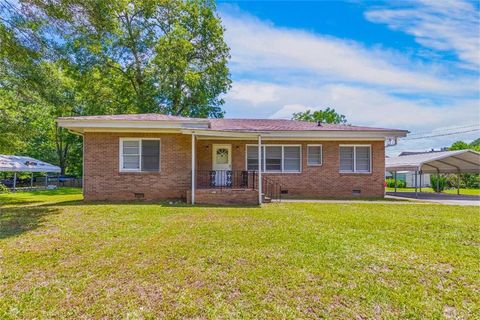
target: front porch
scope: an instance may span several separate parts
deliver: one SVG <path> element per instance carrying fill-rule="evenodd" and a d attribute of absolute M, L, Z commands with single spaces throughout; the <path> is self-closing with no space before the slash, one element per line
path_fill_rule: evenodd
<path fill-rule="evenodd" d="M 195 203 L 200 204 L 236 204 L 257 205 L 259 202 L 259 176 L 257 171 L 237 170 L 199 170 L 195 172 Z M 269 202 L 273 199 L 277 200 L 281 200 L 281 186 L 273 180 L 263 176 L 261 186 L 261 203 Z M 192 193 L 189 189 L 187 192 L 187 202 L 191 204 Z"/>

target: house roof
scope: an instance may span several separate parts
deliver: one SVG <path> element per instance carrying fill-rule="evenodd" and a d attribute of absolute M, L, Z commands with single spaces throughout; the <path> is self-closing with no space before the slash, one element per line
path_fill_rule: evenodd
<path fill-rule="evenodd" d="M 480 173 L 480 153 L 470 150 L 460 150 L 456 151 L 447 151 L 400 156 L 386 158 L 386 171 L 421 171 L 425 173 Z"/>
<path fill-rule="evenodd" d="M 61 172 L 60 167 L 26 156 L 4 155 L 0 155 L 0 171 L 11 172 Z"/>
<path fill-rule="evenodd" d="M 382 134 L 382 136 L 396 137 L 405 136 L 409 131 L 403 130 L 336 124 L 318 124 L 314 122 L 278 119 L 218 119 L 192 118 L 158 114 L 125 114 L 123 115 L 81 116 L 77 117 L 64 117 L 57 120 L 59 125 L 80 133 L 91 130 L 99 131 L 103 129 L 118 130 L 146 130 L 163 129 L 192 130 L 208 132 L 255 133 L 291 133 L 295 132 L 301 134 L 307 132 L 318 133 L 325 132 L 354 133 L 367 132 Z"/>

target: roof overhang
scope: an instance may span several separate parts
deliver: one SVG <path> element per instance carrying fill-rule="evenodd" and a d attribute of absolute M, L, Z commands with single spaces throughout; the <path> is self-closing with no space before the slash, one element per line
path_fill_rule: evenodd
<path fill-rule="evenodd" d="M 390 138 L 394 138 L 405 137 L 409 131 L 401 130 L 325 130 L 303 131 L 268 131 L 246 130 L 211 130 L 209 119 L 175 120 L 130 121 L 122 120 L 95 120 L 65 119 L 61 118 L 57 120 L 58 125 L 67 129 L 75 133 L 82 134 L 86 132 L 107 132 L 152 133 L 172 133 L 191 134 L 195 133 L 199 139 L 255 139 L 260 135 L 267 140 L 377 140 L 384 140 Z"/>

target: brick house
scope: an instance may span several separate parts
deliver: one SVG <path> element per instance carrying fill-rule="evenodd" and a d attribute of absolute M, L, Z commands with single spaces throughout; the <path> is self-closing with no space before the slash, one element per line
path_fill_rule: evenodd
<path fill-rule="evenodd" d="M 121 115 L 66 117 L 57 119 L 59 125 L 83 136 L 84 142 L 84 196 L 85 200 L 182 199 L 192 203 L 224 204 L 229 203 L 256 204 L 278 198 L 346 198 L 359 197 L 378 198 L 384 196 L 385 152 L 385 140 L 406 136 L 407 131 L 366 127 L 317 123 L 289 120 L 251 119 L 209 119 L 189 118 L 155 114 L 139 114 L 135 115 Z"/>

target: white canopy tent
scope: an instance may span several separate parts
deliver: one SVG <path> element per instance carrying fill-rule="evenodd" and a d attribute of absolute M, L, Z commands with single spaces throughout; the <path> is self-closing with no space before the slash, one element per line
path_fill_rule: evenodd
<path fill-rule="evenodd" d="M 425 173 L 435 174 L 446 173 L 453 173 L 457 174 L 466 173 L 480 173 L 480 153 L 472 150 L 460 150 L 456 151 L 447 151 L 410 155 L 386 158 L 386 171 L 394 172 L 396 182 L 396 173 L 399 171 L 414 171 L 415 175 Z M 417 188 L 417 180 L 415 177 L 415 193 Z M 457 189 L 459 191 L 459 183 Z"/>
<path fill-rule="evenodd" d="M 32 172 L 31 185 L 33 184 L 33 172 L 54 173 L 60 173 L 61 171 L 60 167 L 26 156 L 0 155 L 0 172 L 14 172 L 13 188 L 15 191 L 16 187 L 16 176 L 17 172 Z"/>

